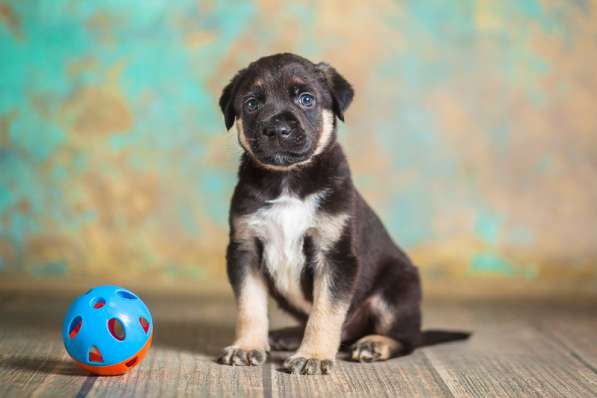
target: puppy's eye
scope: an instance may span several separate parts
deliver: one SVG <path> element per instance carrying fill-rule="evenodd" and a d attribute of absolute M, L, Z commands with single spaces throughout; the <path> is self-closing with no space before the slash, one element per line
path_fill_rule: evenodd
<path fill-rule="evenodd" d="M 301 106 L 305 108 L 312 108 L 315 104 L 315 98 L 312 94 L 308 93 L 303 93 L 299 96 L 298 101 Z"/>
<path fill-rule="evenodd" d="M 255 111 L 258 109 L 259 105 L 259 103 L 256 98 L 248 98 L 244 103 L 244 104 L 246 111 L 250 113 Z"/>

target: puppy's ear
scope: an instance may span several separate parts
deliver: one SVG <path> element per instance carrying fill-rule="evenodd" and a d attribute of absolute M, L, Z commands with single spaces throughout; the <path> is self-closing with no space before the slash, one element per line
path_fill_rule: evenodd
<path fill-rule="evenodd" d="M 224 116 L 226 129 L 229 130 L 233 125 L 235 121 L 237 115 L 234 108 L 234 101 L 237 93 L 238 87 L 243 75 L 244 75 L 245 69 L 239 71 L 229 83 L 223 90 L 219 100 L 219 105 Z"/>
<path fill-rule="evenodd" d="M 344 113 L 352 101 L 354 95 L 354 91 L 350 83 L 331 66 L 328 64 L 323 62 L 316 65 L 317 68 L 324 76 L 333 99 L 333 110 L 337 117 L 342 121 L 344 121 Z"/>

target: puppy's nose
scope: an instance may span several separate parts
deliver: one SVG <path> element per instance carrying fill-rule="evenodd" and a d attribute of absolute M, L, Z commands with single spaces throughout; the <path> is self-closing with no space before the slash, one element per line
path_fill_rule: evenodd
<path fill-rule="evenodd" d="M 262 130 L 263 135 L 270 137 L 278 136 L 282 138 L 286 138 L 292 133 L 293 127 L 290 123 L 284 122 L 276 122 L 265 126 Z"/>

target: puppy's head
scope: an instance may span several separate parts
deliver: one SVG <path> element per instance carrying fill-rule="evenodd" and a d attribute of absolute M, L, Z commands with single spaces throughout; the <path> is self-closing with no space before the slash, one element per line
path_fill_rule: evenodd
<path fill-rule="evenodd" d="M 300 56 L 284 53 L 261 58 L 239 72 L 223 90 L 219 103 L 225 119 L 226 128 L 230 129 L 236 120 L 239 141 L 244 150 L 262 167 L 275 170 L 287 170 L 310 161 L 314 157 L 326 150 L 335 139 L 336 118 L 344 120 L 343 114 L 353 99 L 353 88 L 334 68 L 324 63 L 314 64 Z"/>

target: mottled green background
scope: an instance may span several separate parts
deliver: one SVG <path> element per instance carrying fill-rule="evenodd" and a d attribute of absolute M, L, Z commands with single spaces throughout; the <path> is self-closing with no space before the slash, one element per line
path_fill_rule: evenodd
<path fill-rule="evenodd" d="M 228 206 L 240 152 L 233 133 L 226 133 L 216 102 L 220 91 L 235 71 L 261 55 L 290 50 L 316 61 L 329 61 L 355 85 L 357 96 L 341 131 L 358 185 L 380 213 L 393 234 L 421 265 L 429 289 L 468 289 L 479 294 L 517 289 L 524 292 L 597 292 L 597 10 L 595 1 L 418 1 L 137 1 L 0 0 L 0 277 L 96 277 L 161 281 L 223 280 Z"/>

